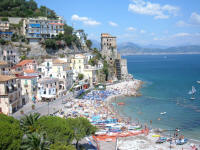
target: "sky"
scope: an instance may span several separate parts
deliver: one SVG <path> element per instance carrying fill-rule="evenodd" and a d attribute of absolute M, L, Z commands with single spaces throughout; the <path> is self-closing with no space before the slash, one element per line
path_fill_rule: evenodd
<path fill-rule="evenodd" d="M 101 33 L 108 33 L 112 35 L 117 37 L 117 43 L 132 42 L 141 45 L 158 45 L 169 46 L 192 45 L 200 45 L 200 0 L 34 0 L 40 5 L 44 5 L 51 9 L 53 9 L 59 16 L 63 16 L 67 24 L 72 26 L 76 29 L 83 29 L 87 34 L 89 39 L 100 41 L 100 37 Z"/>

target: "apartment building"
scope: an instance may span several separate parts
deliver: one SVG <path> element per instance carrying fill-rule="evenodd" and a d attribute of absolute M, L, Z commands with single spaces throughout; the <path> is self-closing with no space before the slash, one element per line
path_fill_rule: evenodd
<path fill-rule="evenodd" d="M 62 17 L 58 17 L 58 19 L 54 20 L 49 19 L 46 17 L 39 17 L 37 18 L 32 18 L 24 19 L 23 24 L 23 33 L 29 41 L 30 42 L 37 42 L 41 40 L 42 39 L 52 38 L 56 37 L 59 33 L 64 33 L 64 27 L 63 29 L 64 23 L 64 19 L 63 21 Z"/>
<path fill-rule="evenodd" d="M 59 84 L 59 79 L 57 78 L 50 78 L 46 77 L 48 78 L 42 78 L 38 80 L 38 87 L 37 92 L 38 90 L 37 95 L 37 100 L 44 101 L 51 101 L 55 100 L 58 96 Z"/>
<path fill-rule="evenodd" d="M 0 17 L 0 38 L 4 39 L 5 40 L 11 40 L 11 39 L 13 32 L 9 31 L 9 27 L 10 25 L 9 21 L 3 21 Z"/>
<path fill-rule="evenodd" d="M 15 112 L 22 106 L 23 102 L 21 98 L 21 87 L 20 80 L 15 77 L 16 76 L 0 75 L 0 113 L 3 113 L 7 115 L 10 115 Z"/>

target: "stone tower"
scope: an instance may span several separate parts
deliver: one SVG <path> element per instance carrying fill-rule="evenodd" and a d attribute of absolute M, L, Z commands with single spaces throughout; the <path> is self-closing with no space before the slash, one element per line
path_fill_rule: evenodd
<path fill-rule="evenodd" d="M 107 60 L 111 60 L 111 61 L 116 59 L 117 57 L 117 50 L 116 37 L 114 36 L 109 35 L 111 34 L 106 33 L 102 33 L 101 36 L 101 52 L 104 57 L 105 55 Z"/>

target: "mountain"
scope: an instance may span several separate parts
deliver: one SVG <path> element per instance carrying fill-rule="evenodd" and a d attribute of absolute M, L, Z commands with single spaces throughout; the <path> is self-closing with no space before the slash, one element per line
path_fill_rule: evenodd
<path fill-rule="evenodd" d="M 129 42 L 127 43 L 123 43 L 119 44 L 118 49 L 121 55 L 130 55 L 147 54 L 200 54 L 200 46 L 198 45 L 179 46 L 175 47 L 163 48 L 154 48 L 150 47 L 150 48 L 140 46 L 136 44 Z"/>
<path fill-rule="evenodd" d="M 92 42 L 92 48 L 98 48 L 100 51 L 101 46 L 100 42 L 96 40 L 91 40 Z"/>

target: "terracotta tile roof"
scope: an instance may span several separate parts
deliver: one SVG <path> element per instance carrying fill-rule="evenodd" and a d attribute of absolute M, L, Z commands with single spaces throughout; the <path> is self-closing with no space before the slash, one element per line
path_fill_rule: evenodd
<path fill-rule="evenodd" d="M 4 75 L 0 75 L 0 82 L 5 82 L 13 79 L 17 79 L 16 78 L 15 76 Z"/>
<path fill-rule="evenodd" d="M 67 63 L 63 60 L 57 59 L 54 59 L 53 62 L 53 64 L 62 64 Z"/>
<path fill-rule="evenodd" d="M 0 66 L 8 65 L 8 63 L 4 61 L 0 61 Z"/>
<path fill-rule="evenodd" d="M 25 64 L 32 63 L 35 61 L 33 60 L 24 60 L 22 61 L 15 66 L 24 66 Z"/>
<path fill-rule="evenodd" d="M 48 24 L 59 25 L 65 25 L 62 23 L 50 23 Z"/>
<path fill-rule="evenodd" d="M 36 76 L 18 76 L 18 78 L 23 79 L 30 79 L 38 77 Z"/>
<path fill-rule="evenodd" d="M 34 70 L 24 70 L 25 73 L 36 73 L 36 71 Z"/>

